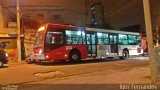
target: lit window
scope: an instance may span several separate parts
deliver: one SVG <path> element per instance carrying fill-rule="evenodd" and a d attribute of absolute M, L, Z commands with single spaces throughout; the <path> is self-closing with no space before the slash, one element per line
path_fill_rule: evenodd
<path fill-rule="evenodd" d="M 62 44 L 63 42 L 63 33 L 61 32 L 57 32 L 49 31 L 48 33 L 47 31 L 46 39 L 46 43 L 49 44 Z"/>
<path fill-rule="evenodd" d="M 98 44 L 101 45 L 105 45 L 109 44 L 108 33 L 97 33 Z"/>
<path fill-rule="evenodd" d="M 127 35 L 121 34 L 119 34 L 119 44 L 122 45 L 128 45 L 128 39 Z"/>
<path fill-rule="evenodd" d="M 69 44 L 83 44 L 81 43 L 85 44 L 85 32 L 83 31 L 77 30 L 79 31 L 66 30 L 66 43 Z"/>
<path fill-rule="evenodd" d="M 136 45 L 137 43 L 136 36 L 134 35 L 128 35 L 128 40 L 130 45 Z"/>

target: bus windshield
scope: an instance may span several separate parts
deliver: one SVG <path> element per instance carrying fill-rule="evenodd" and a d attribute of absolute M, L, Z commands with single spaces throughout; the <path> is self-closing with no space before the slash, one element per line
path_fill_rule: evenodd
<path fill-rule="evenodd" d="M 36 36 L 36 40 L 35 43 L 34 48 L 41 48 L 43 45 L 44 33 L 43 31 L 39 32 L 38 33 Z"/>

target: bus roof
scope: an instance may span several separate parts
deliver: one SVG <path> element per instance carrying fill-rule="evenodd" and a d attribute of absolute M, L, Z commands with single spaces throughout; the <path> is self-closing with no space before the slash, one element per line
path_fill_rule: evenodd
<path fill-rule="evenodd" d="M 71 29 L 72 30 L 76 29 L 83 28 L 87 30 L 85 31 L 90 31 L 99 32 L 103 32 L 114 33 L 127 34 L 140 35 L 140 33 L 132 32 L 121 31 L 115 30 L 102 29 L 94 28 L 90 28 L 86 27 L 86 29 L 85 27 L 81 27 L 70 25 L 58 24 L 48 23 L 44 25 L 43 26 L 43 27 L 50 28 L 61 28 L 66 30 L 67 29 Z"/>
<path fill-rule="evenodd" d="M 69 29 L 77 29 L 78 27 L 77 26 L 69 25 L 57 24 L 48 23 L 47 26 L 49 29 L 51 27 L 56 28 Z"/>
<path fill-rule="evenodd" d="M 140 33 L 132 32 L 128 32 L 115 30 L 103 29 L 91 28 L 86 28 L 86 31 L 90 31 L 103 32 L 114 33 L 127 34 L 140 35 Z"/>

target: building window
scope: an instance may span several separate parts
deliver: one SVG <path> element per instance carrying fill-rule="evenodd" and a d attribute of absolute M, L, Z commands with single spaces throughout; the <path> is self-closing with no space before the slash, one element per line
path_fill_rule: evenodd
<path fill-rule="evenodd" d="M 52 20 L 52 22 L 57 23 L 61 23 L 62 22 L 61 17 L 60 15 L 53 15 Z"/>
<path fill-rule="evenodd" d="M 44 14 L 37 14 L 37 18 L 44 18 Z"/>
<path fill-rule="evenodd" d="M 59 20 L 60 19 L 60 15 L 55 15 L 53 16 L 55 20 Z"/>
<path fill-rule="evenodd" d="M 44 21 L 45 17 L 44 19 L 44 14 L 37 14 L 37 21 L 42 24 L 43 24 L 45 20 Z"/>
<path fill-rule="evenodd" d="M 105 23 L 105 19 L 103 18 L 105 18 L 104 13 L 104 8 L 101 3 L 97 3 L 93 4 L 90 8 L 91 20 L 91 25 L 103 25 Z"/>

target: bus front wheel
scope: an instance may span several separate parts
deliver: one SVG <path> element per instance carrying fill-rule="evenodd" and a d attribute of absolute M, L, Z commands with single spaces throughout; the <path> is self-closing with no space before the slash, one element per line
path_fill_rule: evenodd
<path fill-rule="evenodd" d="M 120 59 L 128 59 L 129 57 L 129 52 L 126 50 L 125 49 L 122 53 L 122 57 L 121 55 Z"/>
<path fill-rule="evenodd" d="M 76 62 L 81 61 L 81 57 L 80 53 L 76 51 L 72 51 L 70 54 L 69 59 L 71 62 Z"/>

